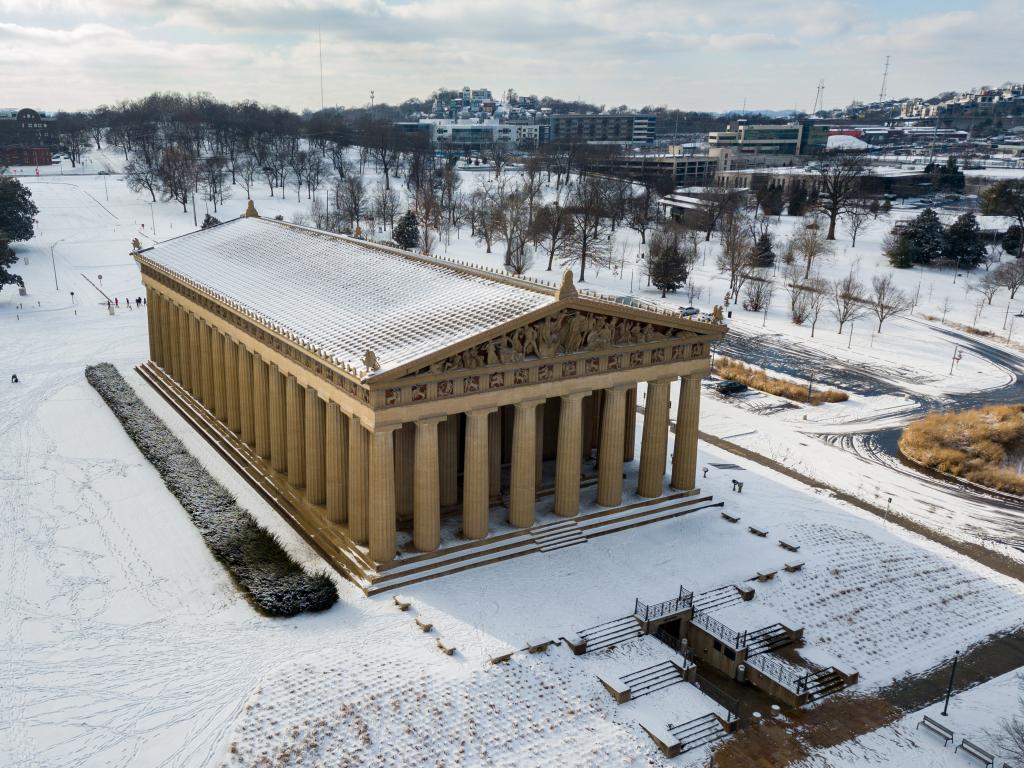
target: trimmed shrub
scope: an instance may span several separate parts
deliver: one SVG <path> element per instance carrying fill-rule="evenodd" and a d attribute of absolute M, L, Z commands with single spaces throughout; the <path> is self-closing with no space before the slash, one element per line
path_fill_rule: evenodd
<path fill-rule="evenodd" d="M 822 389 L 812 390 L 810 401 L 808 401 L 808 387 L 796 382 L 768 375 L 765 371 L 760 370 L 723 356 L 718 356 L 715 361 L 714 371 L 723 378 L 744 384 L 751 388 L 798 402 L 808 402 L 812 405 L 847 401 L 849 397 L 847 393 L 836 389 Z"/>
<path fill-rule="evenodd" d="M 139 398 L 113 365 L 103 363 L 85 368 L 86 378 L 109 406 L 135 444 L 160 475 L 167 487 L 190 516 L 214 556 L 221 561 L 260 611 L 270 616 L 293 616 L 301 612 L 326 610 L 339 599 L 335 585 L 326 574 L 309 575 L 290 558 L 274 535 L 261 526 L 201 464 L 168 428 Z"/>

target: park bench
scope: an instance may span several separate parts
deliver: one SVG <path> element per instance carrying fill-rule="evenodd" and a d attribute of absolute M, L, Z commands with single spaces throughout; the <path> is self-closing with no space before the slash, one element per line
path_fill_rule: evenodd
<path fill-rule="evenodd" d="M 490 657 L 490 663 L 493 665 L 501 664 L 510 661 L 514 653 L 513 649 L 503 653 L 495 654 Z"/>
<path fill-rule="evenodd" d="M 453 655 L 455 653 L 456 647 L 443 639 L 443 638 L 439 637 L 436 640 L 436 644 L 439 649 L 444 653 L 449 656 Z"/>
<path fill-rule="evenodd" d="M 402 596 L 398 595 L 394 595 L 393 600 L 394 604 L 402 611 L 407 611 L 411 605 L 410 601 Z"/>
<path fill-rule="evenodd" d="M 527 641 L 526 648 L 530 654 L 545 652 L 553 641 L 551 639 L 541 638 L 537 638 Z"/>
<path fill-rule="evenodd" d="M 740 518 L 731 515 L 723 511 L 721 514 L 722 518 L 723 518 L 730 523 L 739 523 Z"/>
<path fill-rule="evenodd" d="M 794 553 L 799 551 L 800 546 L 791 544 L 783 540 L 779 540 L 778 543 L 782 548 Z"/>
<path fill-rule="evenodd" d="M 953 732 L 938 722 L 925 715 L 918 724 L 917 728 L 923 725 L 929 730 L 938 735 L 944 738 L 944 747 L 953 740 Z"/>
<path fill-rule="evenodd" d="M 767 531 L 761 530 L 752 526 L 748 526 L 748 531 L 753 534 L 762 538 L 767 537 L 768 533 Z"/>
<path fill-rule="evenodd" d="M 415 620 L 416 625 L 425 633 L 430 632 L 433 627 L 432 623 L 421 617 L 416 617 Z"/>
<path fill-rule="evenodd" d="M 759 582 L 765 582 L 773 579 L 777 571 L 763 572 L 758 571 L 756 577 Z"/>
<path fill-rule="evenodd" d="M 804 563 L 802 562 L 796 562 L 794 563 L 788 563 L 784 564 L 784 570 L 791 573 L 799 571 L 803 569 Z"/>
<path fill-rule="evenodd" d="M 993 755 L 965 738 L 963 738 L 960 745 L 955 748 L 954 752 L 962 749 L 969 754 L 983 761 L 986 768 L 994 768 L 994 763 L 995 759 Z"/>

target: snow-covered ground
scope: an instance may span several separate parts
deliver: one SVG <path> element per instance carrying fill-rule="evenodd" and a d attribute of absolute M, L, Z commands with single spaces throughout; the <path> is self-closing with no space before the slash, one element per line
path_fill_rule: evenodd
<path fill-rule="evenodd" d="M 1024 625 L 1024 586 L 937 545 L 718 449 L 702 445 L 699 461 L 711 469 L 701 484 L 744 520 L 731 526 L 713 510 L 414 586 L 410 614 L 395 610 L 387 596 L 370 599 L 340 581 L 341 603 L 324 614 L 277 621 L 256 616 L 83 376 L 85 364 L 114 362 L 205 464 L 301 561 L 316 569 L 320 560 L 130 368 L 146 357 L 145 313 L 120 307 L 112 317 L 98 288 L 122 300 L 142 294 L 137 268 L 128 253 L 131 237 L 164 238 L 192 230 L 192 214 L 171 203 L 150 203 L 126 190 L 117 176 L 26 177 L 41 212 L 36 239 L 18 246 L 29 296 L 1 292 L 0 475 L 0 764 L 53 766 L 254 764 L 455 765 L 659 765 L 665 762 L 637 725 L 653 717 L 667 721 L 712 711 L 716 706 L 685 685 L 618 707 L 594 676 L 648 666 L 663 652 L 649 641 L 581 660 L 560 646 L 492 667 L 490 654 L 629 614 L 636 596 L 649 602 L 671 598 L 681 584 L 694 591 L 740 582 L 797 558 L 775 544 L 781 538 L 799 545 L 804 569 L 758 585 L 755 600 L 729 610 L 728 622 L 739 631 L 778 621 L 807 630 L 806 657 L 859 671 L 864 690 L 928 668 L 991 633 Z M 951 349 L 921 342 L 923 323 L 897 319 L 873 340 L 858 325 L 849 353 L 827 324 L 818 330 L 823 350 L 918 372 L 915 386 L 940 393 L 951 381 L 969 388 L 1002 382 L 1000 371 L 965 358 L 953 380 L 947 374 Z M 784 420 L 704 397 L 705 428 L 731 437 L 757 429 L 768 444 L 800 438 Z M 808 440 L 806 454 L 788 446 L 774 458 L 836 476 L 840 485 L 866 484 L 865 471 L 841 452 Z M 899 396 L 800 411 L 815 421 L 900 409 Z M 922 306 L 933 306 L 952 275 L 914 271 L 904 283 L 922 282 Z M 487 255 L 463 233 L 448 254 L 500 266 L 500 253 Z M 261 214 L 291 216 L 301 204 L 256 190 Z M 718 304 L 724 287 L 709 256 L 695 278 Z M 591 287 L 628 290 L 631 266 L 623 274 L 604 270 L 587 281 Z M 810 332 L 790 327 L 778 300 L 764 327 L 806 341 Z M 863 266 L 877 268 L 870 256 L 888 224 L 857 243 Z M 427 636 L 412 623 L 415 615 L 428 617 L 437 629 Z M 439 634 L 459 648 L 446 657 L 433 644 Z M 244 196 L 236 190 L 225 212 L 241 213 Z M 747 523 L 770 531 L 766 540 L 746 533 Z M 742 496 L 729 492 L 733 477 L 747 481 Z M 845 272 L 841 255 L 825 268 Z M 999 305 L 982 319 L 999 324 Z M 761 317 L 741 321 L 757 329 Z"/>

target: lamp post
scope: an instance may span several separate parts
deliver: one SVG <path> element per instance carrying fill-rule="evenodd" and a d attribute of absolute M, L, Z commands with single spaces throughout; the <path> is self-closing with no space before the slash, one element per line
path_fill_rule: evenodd
<path fill-rule="evenodd" d="M 958 659 L 959 655 L 959 651 L 956 651 L 954 657 L 947 689 L 943 711 L 941 713 L 942 716 L 947 716 L 949 700 L 951 696 Z"/>
<path fill-rule="evenodd" d="M 54 277 L 55 283 L 55 290 L 59 293 L 59 287 L 55 265 L 54 249 L 57 244 L 63 241 L 64 238 L 61 239 L 51 244 L 50 248 L 51 252 L 51 261 L 53 268 Z"/>

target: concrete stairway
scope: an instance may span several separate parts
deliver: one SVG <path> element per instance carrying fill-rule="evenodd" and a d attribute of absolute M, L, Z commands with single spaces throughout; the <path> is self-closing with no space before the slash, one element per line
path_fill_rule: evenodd
<path fill-rule="evenodd" d="M 670 661 L 665 661 L 623 676 L 619 679 L 630 689 L 630 698 L 635 699 L 686 681 L 679 666 Z"/>
<path fill-rule="evenodd" d="M 547 552 L 588 542 L 588 539 L 574 519 L 569 519 L 562 522 L 551 523 L 535 526 L 530 529 L 531 536 L 541 552 Z"/>
<path fill-rule="evenodd" d="M 770 652 L 793 643 L 792 637 L 788 629 L 781 624 L 777 623 L 748 633 L 747 638 L 748 659 L 761 654 Z"/>
<path fill-rule="evenodd" d="M 694 613 L 704 613 L 730 606 L 743 601 L 742 593 L 733 585 L 726 585 L 701 593 L 695 594 L 693 598 L 693 607 Z"/>
<path fill-rule="evenodd" d="M 602 650 L 632 639 L 642 636 L 644 633 L 641 625 L 634 616 L 630 615 L 594 626 L 589 628 L 577 631 L 576 635 L 587 643 L 585 653 Z"/>
<path fill-rule="evenodd" d="M 681 724 L 669 726 L 668 731 L 680 744 L 679 754 L 713 743 L 724 738 L 727 734 L 722 722 L 716 715 L 710 713 L 703 716 Z"/>

